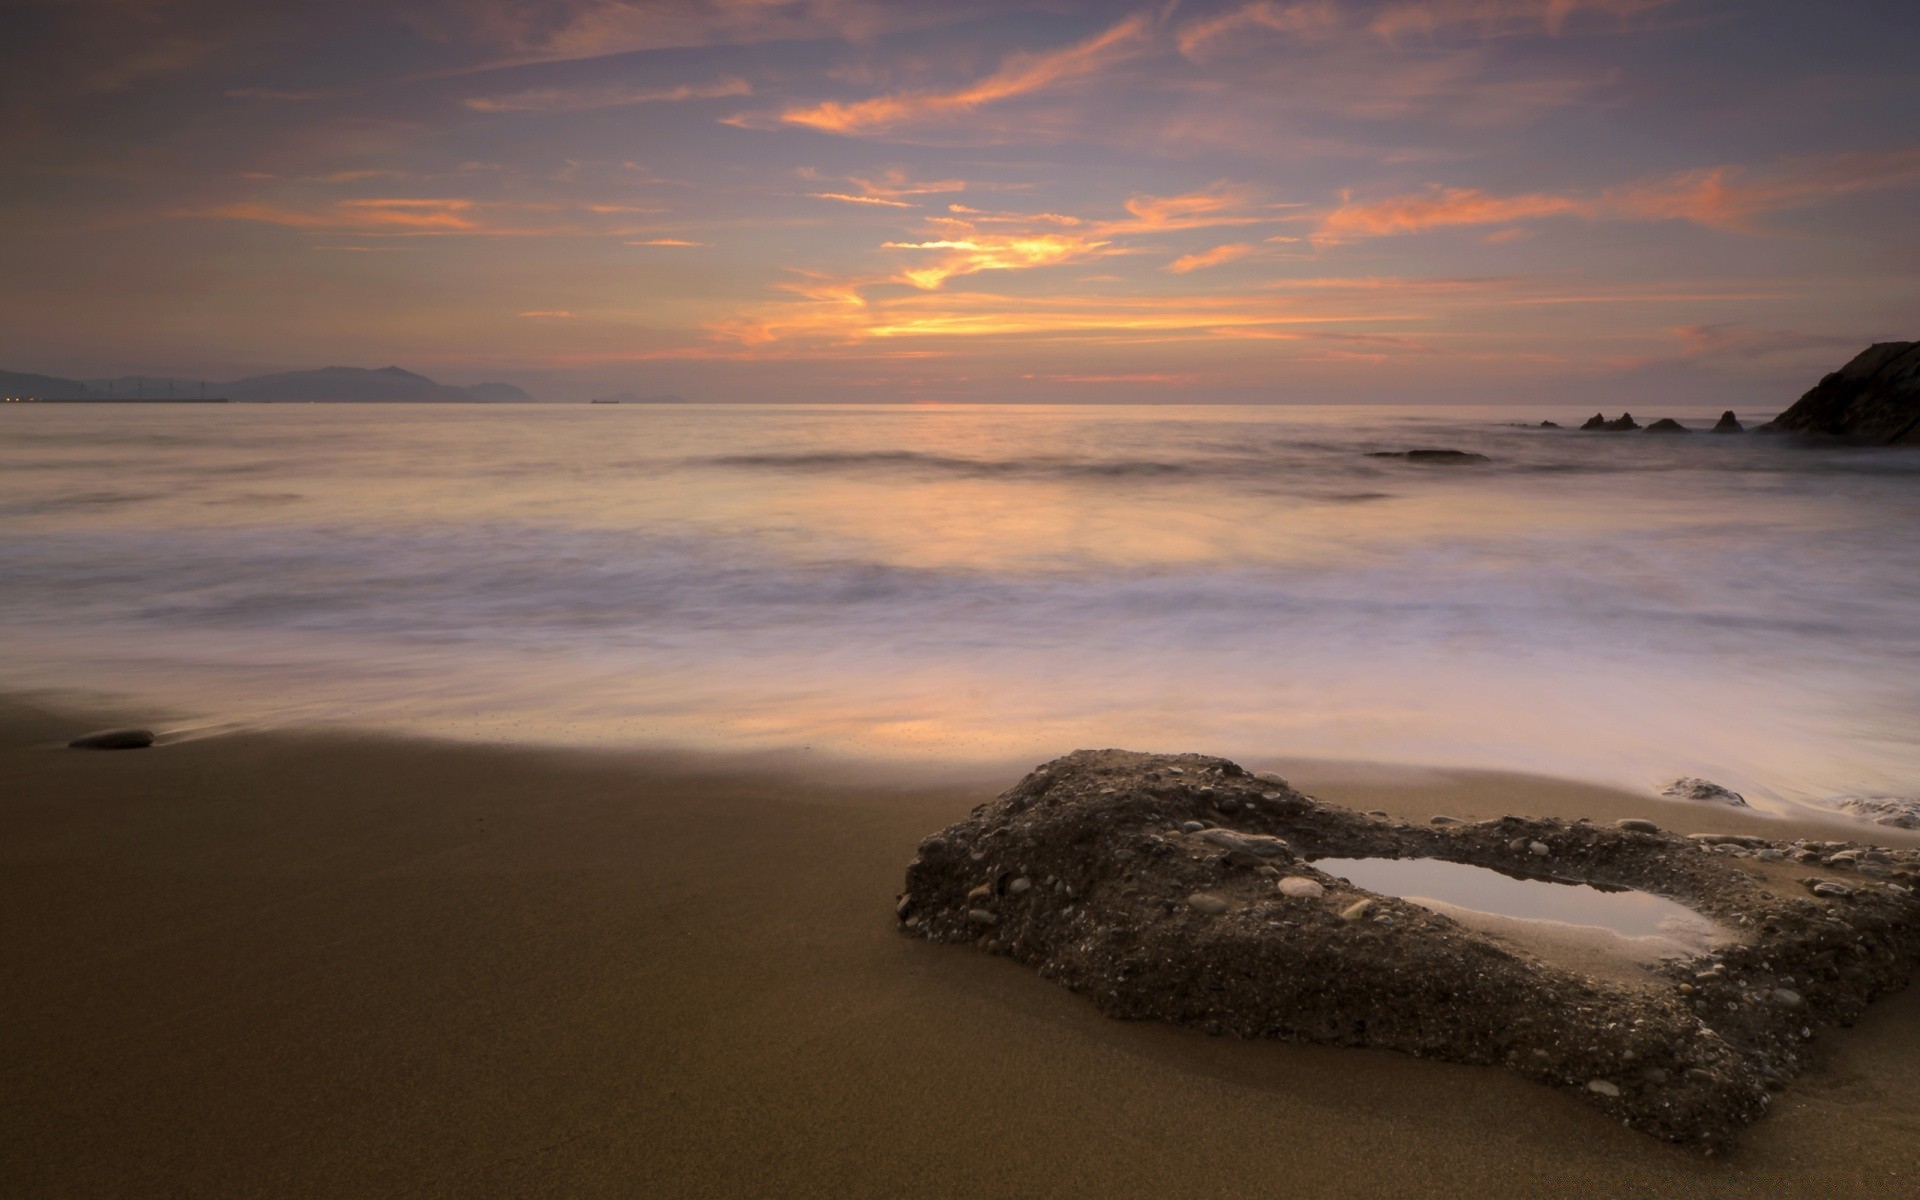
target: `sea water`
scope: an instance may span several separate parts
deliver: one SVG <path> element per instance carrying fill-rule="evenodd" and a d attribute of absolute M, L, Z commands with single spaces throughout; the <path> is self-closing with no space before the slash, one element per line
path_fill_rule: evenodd
<path fill-rule="evenodd" d="M 1526 769 L 1644 787 L 1675 775 L 1704 775 L 1769 804 L 1920 790 L 1920 453 L 1799 446 L 1765 436 L 1591 434 L 1518 425 L 1586 413 L 1421 407 L 17 405 L 0 412 L 0 688 L 105 692 L 231 724 L 339 722 L 475 737 L 794 750 L 933 762 L 1037 760 L 1083 746 L 1205 752 L 1256 760 L 1293 756 Z M 1453 466 L 1368 456 L 1413 448 L 1463 449 L 1491 461 Z M 1674 411 L 1700 428 L 1715 414 Z"/>

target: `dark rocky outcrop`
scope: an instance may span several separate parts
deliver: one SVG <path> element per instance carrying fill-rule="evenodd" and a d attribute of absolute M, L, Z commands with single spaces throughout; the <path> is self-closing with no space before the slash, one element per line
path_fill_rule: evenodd
<path fill-rule="evenodd" d="M 1724 835 L 1682 838 L 1640 819 L 1625 828 L 1515 816 L 1437 825 L 1402 824 L 1309 798 L 1272 775 L 1254 776 L 1224 758 L 1082 750 L 1044 765 L 960 822 L 920 842 L 895 911 L 907 935 L 1006 955 L 1087 998 L 1110 1017 L 1172 1021 L 1222 1035 L 1389 1048 L 1461 1063 L 1499 1065 L 1579 1097 L 1634 1128 L 1668 1139 L 1713 1147 L 1766 1112 L 1771 1092 L 1801 1070 L 1801 1045 L 1822 1027 L 1852 1022 L 1872 999 L 1903 986 L 1920 953 L 1920 852 Z M 1312 865 L 1320 857 L 1438 858 L 1519 874 L 1639 889 L 1676 899 L 1718 922 L 1731 939 L 1704 955 L 1664 962 L 1636 979 L 1605 979 L 1543 961 L 1527 950 L 1404 899 L 1373 894 Z"/>
<path fill-rule="evenodd" d="M 76 738 L 68 744 L 70 748 L 111 750 L 148 748 L 154 744 L 155 736 L 150 730 L 129 728 L 99 731 Z"/>
<path fill-rule="evenodd" d="M 1611 420 L 1606 419 L 1603 414 L 1597 413 L 1580 427 L 1582 431 L 1604 431 L 1615 432 L 1636 430 L 1641 428 L 1634 420 L 1630 413 L 1623 413 L 1621 417 Z"/>
<path fill-rule="evenodd" d="M 1368 452 L 1368 457 L 1401 459 L 1411 462 L 1460 465 L 1491 462 L 1487 456 L 1475 453 L 1449 449 L 1417 449 L 1405 451 Z"/>
<path fill-rule="evenodd" d="M 1550 420 L 1544 420 L 1539 423 L 1539 428 L 1546 428 L 1557 429 L 1562 427 L 1559 424 Z"/>
<path fill-rule="evenodd" d="M 1779 417 L 1757 429 L 1761 432 L 1781 432 L 1834 437 L 1869 443 L 1920 445 L 1920 341 L 1877 343 L 1822 380 Z"/>
<path fill-rule="evenodd" d="M 1711 431 L 1715 433 L 1740 433 L 1745 430 L 1732 410 L 1725 410 Z"/>
<path fill-rule="evenodd" d="M 1691 431 L 1672 418 L 1664 418 L 1656 421 L 1646 427 L 1645 431 L 1651 433 L 1687 433 Z"/>

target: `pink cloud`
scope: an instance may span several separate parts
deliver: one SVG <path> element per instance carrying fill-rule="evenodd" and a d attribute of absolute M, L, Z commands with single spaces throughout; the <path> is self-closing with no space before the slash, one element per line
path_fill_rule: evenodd
<path fill-rule="evenodd" d="M 1245 243 L 1231 243 L 1217 246 L 1202 252 L 1182 256 L 1168 265 L 1166 271 L 1177 274 L 1182 274 L 1219 265 L 1246 257 L 1256 249 L 1253 245 Z"/>
<path fill-rule="evenodd" d="M 1759 173 L 1732 166 L 1713 167 L 1590 193 L 1535 193 L 1501 196 L 1470 188 L 1433 188 L 1429 192 L 1342 204 L 1320 217 L 1316 238 L 1335 241 L 1423 232 L 1443 228 L 1515 223 L 1565 215 L 1591 220 L 1683 220 L 1706 227 L 1749 233 L 1758 231 L 1755 218 L 1769 213 L 1816 206 L 1863 191 L 1920 185 L 1920 148 L 1786 161 Z"/>
<path fill-rule="evenodd" d="M 829 101 L 810 107 L 788 109 L 779 115 L 782 122 L 832 133 L 852 135 L 883 132 L 904 123 L 968 113 L 987 105 L 1038 92 L 1089 77 L 1142 51 L 1152 29 L 1150 18 L 1137 14 L 1080 43 L 1055 51 L 1014 54 L 996 72 L 962 88 L 944 92 L 901 92 L 850 103 Z"/>

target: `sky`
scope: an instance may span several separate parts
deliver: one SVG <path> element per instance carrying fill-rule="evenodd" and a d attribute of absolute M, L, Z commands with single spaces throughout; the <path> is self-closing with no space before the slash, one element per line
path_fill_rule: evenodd
<path fill-rule="evenodd" d="M 626 390 L 716 401 L 1358 402 L 1785 403 L 1872 341 L 1920 337 L 1920 5 L 1900 0 L 1182 0 L 1178 2 L 783 0 L 0 0 L 0 273 L 0 368 L 92 378 L 133 372 L 219 379 L 309 366 L 397 364 L 454 384 L 503 379 L 555 400 Z"/>

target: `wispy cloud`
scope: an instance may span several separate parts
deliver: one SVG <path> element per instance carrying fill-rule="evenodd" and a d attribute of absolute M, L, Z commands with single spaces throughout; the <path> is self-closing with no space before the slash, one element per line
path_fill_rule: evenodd
<path fill-rule="evenodd" d="M 530 310 L 521 312 L 517 315 L 523 318 L 548 319 L 573 319 L 576 315 L 570 310 Z"/>
<path fill-rule="evenodd" d="M 465 0 L 455 5 L 410 8 L 407 19 L 430 36 L 491 46 L 501 54 L 477 69 L 493 69 L 533 63 L 586 60 L 651 50 L 835 38 L 863 44 L 892 31 L 942 24 L 960 18 L 962 11 L 938 5 L 899 4 L 888 0 L 547 0 L 541 4 L 515 0 Z"/>
<path fill-rule="evenodd" d="M 638 87 L 627 85 L 611 85 L 569 88 L 531 89 L 498 95 L 469 97 L 462 102 L 466 108 L 484 112 L 567 112 L 646 104 L 752 95 L 752 87 L 743 79 L 728 77 L 708 83 L 679 85 L 671 87 Z"/>
<path fill-rule="evenodd" d="M 1920 185 L 1920 148 L 1783 162 L 1758 173 L 1737 166 L 1718 166 L 1589 193 L 1536 193 L 1502 196 L 1471 188 L 1435 188 L 1422 193 L 1340 204 L 1319 219 L 1316 237 L 1324 241 L 1344 241 L 1467 226 L 1504 225 L 1552 217 L 1576 217 L 1591 220 L 1683 220 L 1714 229 L 1757 233 L 1756 218 L 1770 213 L 1815 206 L 1867 190 Z"/>
<path fill-rule="evenodd" d="M 1369 22 L 1370 31 L 1386 39 L 1397 40 L 1413 36 L 1433 36 L 1461 28 L 1482 36 L 1537 32 L 1559 37 L 1574 17 L 1585 12 L 1620 20 L 1674 4 L 1677 0 L 1415 0 L 1388 5 Z"/>
<path fill-rule="evenodd" d="M 1015 236 L 978 234 L 964 239 L 885 243 L 884 249 L 935 252 L 935 261 L 930 265 L 904 270 L 902 277 L 917 288 L 934 290 L 952 277 L 988 271 L 1019 270 L 1078 261 L 1099 255 L 1112 244 L 1076 234 L 1046 234 Z"/>
<path fill-rule="evenodd" d="M 304 204 L 244 202 L 173 212 L 172 217 L 254 222 L 309 232 L 358 234 L 364 236 L 441 236 L 520 237 L 634 236 L 650 231 L 629 219 L 656 211 L 632 205 L 492 202 L 467 198 L 373 197 Z"/>
<path fill-rule="evenodd" d="M 673 238 L 657 238 L 641 240 L 625 240 L 622 244 L 630 246 L 643 247 L 672 247 L 687 248 L 706 247 L 710 243 Z"/>
<path fill-rule="evenodd" d="M 1232 243 L 1217 246 L 1205 251 L 1182 256 L 1168 265 L 1165 269 L 1172 273 L 1181 274 L 1212 267 L 1244 258 L 1255 251 L 1255 246 L 1245 243 Z"/>
<path fill-rule="evenodd" d="M 1005 60 L 998 71 L 963 87 L 948 91 L 900 92 L 848 103 L 830 101 L 807 107 L 789 108 L 780 114 L 780 121 L 825 132 L 854 135 L 883 132 L 909 122 L 968 114 L 988 105 L 1039 92 L 1087 78 L 1144 50 L 1154 24 L 1146 14 L 1137 14 L 1073 46 L 1051 51 L 1018 53 Z"/>
<path fill-rule="evenodd" d="M 1190 22 L 1178 32 L 1177 41 L 1180 51 L 1189 58 L 1198 58 L 1217 46 L 1250 33 L 1277 34 L 1307 39 L 1317 39 L 1331 35 L 1344 24 L 1340 10 L 1327 0 L 1317 2 L 1284 4 L 1260 0 L 1241 8 Z"/>
<path fill-rule="evenodd" d="M 306 91 L 285 90 L 256 87 L 227 89 L 223 94 L 228 98 L 294 102 L 307 102 L 329 98 L 333 93 L 318 90 Z"/>
<path fill-rule="evenodd" d="M 919 207 L 912 203 L 879 196 L 828 192 L 807 193 L 811 198 L 830 200 L 854 204 L 908 209 Z"/>

